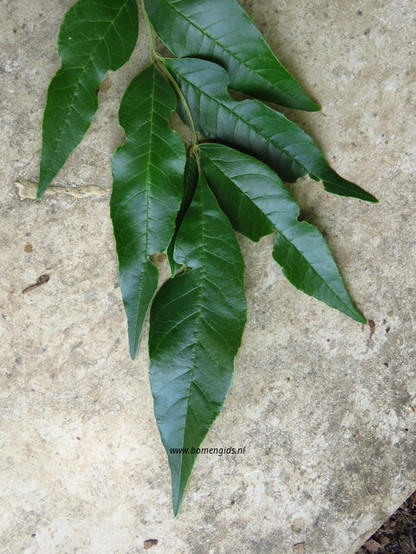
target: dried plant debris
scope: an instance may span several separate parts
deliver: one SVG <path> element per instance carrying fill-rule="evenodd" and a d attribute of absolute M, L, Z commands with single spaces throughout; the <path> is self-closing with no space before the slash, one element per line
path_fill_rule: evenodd
<path fill-rule="evenodd" d="M 380 554 L 416 554 L 416 492 L 414 492 L 398 509 L 372 536 L 355 554 L 366 554 L 370 552 Z"/>

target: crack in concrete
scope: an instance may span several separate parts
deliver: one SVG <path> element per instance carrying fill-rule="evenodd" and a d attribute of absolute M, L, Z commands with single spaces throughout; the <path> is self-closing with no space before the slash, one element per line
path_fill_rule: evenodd
<path fill-rule="evenodd" d="M 110 191 L 96 185 L 84 185 L 86 186 L 74 187 L 51 186 L 46 190 L 45 195 L 65 194 L 76 198 L 99 197 L 107 197 Z M 15 180 L 15 184 L 20 200 L 28 199 L 36 199 L 36 193 L 38 185 L 37 183 L 25 179 Z"/>

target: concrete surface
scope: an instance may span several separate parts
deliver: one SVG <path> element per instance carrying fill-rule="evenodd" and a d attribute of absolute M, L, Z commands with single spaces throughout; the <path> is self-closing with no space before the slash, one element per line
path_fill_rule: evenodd
<path fill-rule="evenodd" d="M 357 304 L 376 325 L 373 332 L 291 288 L 271 262 L 269 237 L 256 246 L 245 241 L 249 319 L 231 394 L 205 445 L 246 447 L 245 456 L 200 456 L 178 519 L 171 516 L 169 470 L 154 421 L 147 372 L 146 335 L 138 361 L 130 362 L 108 207 L 111 151 L 123 138 L 116 120 L 117 104 L 127 83 L 145 62 L 147 51 L 144 35 L 132 60 L 116 75 L 109 75 L 95 124 L 53 185 L 64 187 L 94 185 L 101 195 L 51 194 L 40 203 L 22 194 L 15 181 L 37 180 L 41 117 L 47 85 L 59 65 L 54 46 L 60 20 L 72 0 L 2 0 L 0 7 L 1 35 L 1 260 L 1 366 L 0 551 L 4 554 L 129 554 L 142 551 L 145 539 L 159 539 L 153 551 L 179 554 L 264 553 L 351 554 L 415 488 L 415 410 L 416 392 L 414 346 L 416 309 L 415 262 L 415 8 L 413 0 L 309 0 L 269 0 L 243 2 L 281 59 L 324 107 L 322 113 L 294 116 L 318 141 L 337 170 L 380 197 L 378 206 L 331 196 L 306 178 L 294 187 L 307 217 L 325 231 Z M 20 292 L 43 274 L 50 274 L 49 282 L 25 295 Z"/>

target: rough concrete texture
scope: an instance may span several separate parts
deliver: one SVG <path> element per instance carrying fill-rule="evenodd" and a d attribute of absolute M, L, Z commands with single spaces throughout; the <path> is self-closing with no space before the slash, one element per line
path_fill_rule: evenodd
<path fill-rule="evenodd" d="M 96 195 L 53 194 L 38 202 L 22 194 L 25 182 L 37 180 L 41 120 L 47 84 L 60 64 L 54 49 L 59 22 L 72 0 L 2 0 L 0 7 L 1 35 L 1 260 L 1 396 L 0 551 L 4 554 L 80 553 L 85 554 L 130 554 L 141 551 L 145 539 L 159 539 L 154 552 L 216 554 L 228 552 L 263 553 L 351 554 L 415 488 L 415 409 L 416 393 L 414 345 L 416 311 L 414 202 L 415 118 L 415 13 L 413 0 L 309 0 L 268 0 L 243 2 L 279 57 L 323 106 L 321 114 L 292 114 L 316 139 L 337 171 L 380 197 L 378 206 L 330 195 L 306 178 L 294 188 L 308 219 L 324 230 L 357 304 L 375 324 L 374 332 L 295 290 L 277 271 L 270 257 L 271 239 L 255 244 L 244 241 L 249 318 L 230 396 L 204 445 L 246 447 L 245 456 L 202 456 L 198 459 L 179 518 L 171 515 L 169 470 L 153 416 L 147 369 L 146 332 L 138 361 L 130 362 L 109 213 L 110 156 L 123 137 L 116 118 L 118 101 L 129 80 L 146 63 L 147 49 L 144 33 L 132 60 L 117 74 L 110 74 L 100 95 L 100 110 L 89 134 L 53 184 L 59 187 L 98 186 Z M 43 274 L 50 274 L 49 282 L 26 294 L 20 292 Z"/>

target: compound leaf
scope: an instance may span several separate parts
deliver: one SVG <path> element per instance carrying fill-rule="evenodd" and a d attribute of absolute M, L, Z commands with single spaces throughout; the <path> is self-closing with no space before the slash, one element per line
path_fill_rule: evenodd
<path fill-rule="evenodd" d="M 131 357 L 135 358 L 144 319 L 158 283 L 157 270 L 148 256 L 167 249 L 175 230 L 175 219 L 179 210 L 183 194 L 183 178 L 186 156 L 184 143 L 179 134 L 171 130 L 168 123 L 169 117 L 176 107 L 176 98 L 173 90 L 152 65 L 139 74 L 131 83 L 122 100 L 119 115 L 120 123 L 126 131 L 126 141 L 116 152 L 113 158 L 113 190 L 111 200 L 111 212 L 118 255 L 120 284 L 128 322 Z"/>
<path fill-rule="evenodd" d="M 129 58 L 137 41 L 138 29 L 138 16 L 136 0 L 79 0 L 68 10 L 61 27 L 58 42 L 58 53 L 62 60 L 62 66 L 50 83 L 43 121 L 43 132 L 38 197 L 42 196 L 49 184 L 59 171 L 70 154 L 83 138 L 92 121 L 98 106 L 97 94 L 101 83 L 109 70 L 118 70 Z"/>
<path fill-rule="evenodd" d="M 174 54 L 179 57 L 203 57 L 219 63 L 226 68 L 229 74 L 231 87 L 247 94 L 285 106 L 310 111 L 320 110 L 318 105 L 310 100 L 299 84 L 282 65 L 277 59 L 242 7 L 234 0 L 145 0 L 146 10 L 157 34 Z"/>
<path fill-rule="evenodd" d="M 230 223 L 219 207 L 203 176 L 200 176 L 194 198 L 186 213 L 175 242 L 174 255 L 176 261 L 188 268 L 164 284 L 153 301 L 150 319 L 149 349 L 151 362 L 150 377 L 156 416 L 162 440 L 168 455 L 172 476 L 173 506 L 175 515 L 179 508 L 187 481 L 196 457 L 195 449 L 200 445 L 222 405 L 232 379 L 234 359 L 240 344 L 245 321 L 246 308 L 243 278 L 243 262 L 238 244 Z"/>
<path fill-rule="evenodd" d="M 186 58 L 184 59 L 166 59 L 165 63 L 174 75 L 188 103 L 198 130 L 208 138 L 227 143 L 253 153 L 274 168 L 283 180 L 291 182 L 308 173 L 313 179 L 322 181 L 325 189 L 329 192 L 345 196 L 350 196 L 377 203 L 376 198 L 355 184 L 344 179 L 331 169 L 321 152 L 307 134 L 297 125 L 275 110 L 256 100 L 234 101 L 227 91 L 228 82 L 227 71 L 210 61 Z"/>
<path fill-rule="evenodd" d="M 216 144 L 205 144 L 200 146 L 203 173 L 224 211 L 230 219 L 235 229 L 254 241 L 269 233 L 277 232 L 273 256 L 281 266 L 284 274 L 295 287 L 337 309 L 360 323 L 367 323 L 365 319 L 355 306 L 348 293 L 325 239 L 316 227 L 308 223 L 298 221 L 299 208 L 294 198 L 274 171 L 259 160 L 228 147 Z"/>

